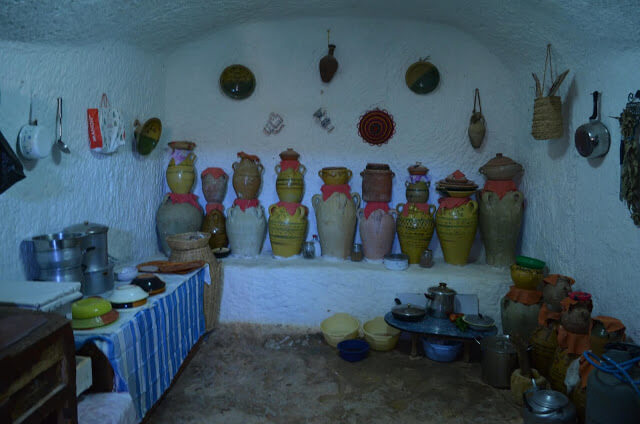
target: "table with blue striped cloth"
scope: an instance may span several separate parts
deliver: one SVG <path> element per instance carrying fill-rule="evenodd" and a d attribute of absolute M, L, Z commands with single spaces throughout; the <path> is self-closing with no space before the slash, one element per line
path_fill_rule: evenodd
<path fill-rule="evenodd" d="M 118 321 L 106 327 L 91 330 L 73 331 L 77 349 L 89 341 L 94 343 L 105 355 L 113 368 L 115 376 L 114 390 L 118 392 L 130 392 L 139 421 L 169 387 L 173 379 L 187 355 L 205 331 L 203 304 L 203 292 L 205 282 L 209 283 L 209 271 L 207 265 L 193 273 L 185 275 L 176 275 L 158 274 L 167 284 L 167 292 L 149 298 L 146 307 L 132 312 L 121 312 Z"/>

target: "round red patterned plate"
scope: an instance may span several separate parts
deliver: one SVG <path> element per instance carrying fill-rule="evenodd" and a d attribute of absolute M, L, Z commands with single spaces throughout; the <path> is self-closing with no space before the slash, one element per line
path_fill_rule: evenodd
<path fill-rule="evenodd" d="M 361 116 L 358 126 L 358 132 L 365 142 L 374 145 L 380 145 L 385 143 L 392 137 L 395 132 L 395 124 L 391 115 L 386 110 L 374 109 Z"/>

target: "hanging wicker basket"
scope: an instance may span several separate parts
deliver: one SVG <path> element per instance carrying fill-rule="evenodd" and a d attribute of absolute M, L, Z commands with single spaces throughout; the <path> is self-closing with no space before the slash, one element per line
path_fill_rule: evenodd
<path fill-rule="evenodd" d="M 562 103 L 560 97 L 557 96 L 537 97 L 534 102 L 534 110 L 532 126 L 532 134 L 535 139 L 540 140 L 547 140 L 561 138 L 563 134 Z"/>

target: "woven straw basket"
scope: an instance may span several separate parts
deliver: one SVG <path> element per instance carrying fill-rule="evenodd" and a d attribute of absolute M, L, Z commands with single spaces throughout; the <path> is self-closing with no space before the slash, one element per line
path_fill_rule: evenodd
<path fill-rule="evenodd" d="M 208 263 L 211 281 L 211 284 L 204 284 L 203 305 L 206 331 L 209 331 L 215 328 L 219 319 L 220 306 L 222 293 L 222 267 L 220 263 L 213 254 L 208 244 L 211 234 L 199 232 L 189 232 L 166 237 L 167 244 L 171 247 L 171 255 L 168 261 L 175 262 L 185 262 L 197 260 L 202 260 Z"/>
<path fill-rule="evenodd" d="M 535 99 L 534 106 L 534 110 L 532 126 L 532 134 L 535 139 L 540 140 L 547 140 L 561 138 L 563 134 L 563 130 L 562 107 L 561 98 L 557 96 L 549 96 L 545 97 L 539 97 Z"/>

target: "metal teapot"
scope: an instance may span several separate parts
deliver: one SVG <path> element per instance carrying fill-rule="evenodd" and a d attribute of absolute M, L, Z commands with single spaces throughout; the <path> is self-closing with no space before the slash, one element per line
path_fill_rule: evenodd
<path fill-rule="evenodd" d="M 532 379 L 533 388 L 523 394 L 523 405 L 522 413 L 524 424 L 540 424 L 544 423 L 555 424 L 575 424 L 577 418 L 575 406 L 571 403 L 567 396 L 560 392 L 552 390 L 541 390 L 536 384 L 534 379 Z"/>

